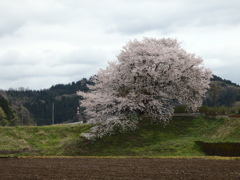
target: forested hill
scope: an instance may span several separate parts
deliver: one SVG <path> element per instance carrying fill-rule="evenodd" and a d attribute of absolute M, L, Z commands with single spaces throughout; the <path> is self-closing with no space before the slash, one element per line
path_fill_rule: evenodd
<path fill-rule="evenodd" d="M 52 124 L 52 108 L 54 102 L 54 123 L 73 122 L 78 121 L 76 115 L 79 104 L 80 97 L 76 95 L 76 91 L 88 91 L 87 84 L 91 84 L 91 82 L 85 78 L 79 81 L 66 84 L 58 84 L 53 86 L 48 89 L 38 90 L 33 90 L 22 88 L 14 89 L 10 89 L 6 91 L 0 91 L 0 125 L 47 125 Z M 214 75 L 211 81 L 210 88 L 204 101 L 202 105 L 211 106 L 226 106 L 230 107 L 235 106 L 240 106 L 240 86 L 230 81 Z M 82 107 L 79 111 L 83 111 Z"/>
<path fill-rule="evenodd" d="M 238 84 L 234 83 L 233 82 L 229 80 L 223 79 L 220 77 L 215 75 L 214 74 L 212 79 L 211 77 L 211 81 L 215 81 L 228 85 L 238 87 L 240 87 Z"/>
<path fill-rule="evenodd" d="M 62 123 L 67 121 L 72 122 L 77 121 L 76 117 L 77 109 L 79 105 L 79 99 L 80 97 L 76 95 L 76 92 L 80 90 L 83 91 L 88 91 L 87 84 L 92 83 L 85 78 L 79 81 L 66 84 L 60 84 L 52 86 L 48 89 L 40 90 L 31 90 L 23 88 L 13 89 L 8 89 L 10 90 L 0 92 L 6 98 L 18 117 L 18 124 L 29 125 L 47 125 L 52 124 L 52 115 L 53 103 L 54 105 L 54 123 Z"/>
<path fill-rule="evenodd" d="M 210 88 L 205 99 L 203 103 L 203 105 L 214 107 L 215 106 L 224 106 L 229 107 L 236 106 L 240 106 L 240 87 L 238 84 L 234 83 L 229 80 L 223 79 L 222 78 L 215 75 L 213 75 L 213 77 L 211 80 Z"/>

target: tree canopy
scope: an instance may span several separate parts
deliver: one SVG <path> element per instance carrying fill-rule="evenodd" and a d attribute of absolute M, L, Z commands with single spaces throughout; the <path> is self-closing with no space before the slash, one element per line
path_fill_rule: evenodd
<path fill-rule="evenodd" d="M 85 134 L 87 138 L 96 137 L 101 137 L 107 134 L 112 134 L 116 129 L 123 131 L 130 129 L 136 129 L 141 115 L 146 115 L 151 116 L 154 121 L 161 122 L 165 124 L 170 120 L 173 114 L 173 108 L 176 103 L 185 104 L 190 109 L 194 111 L 201 105 L 204 96 L 209 86 L 210 79 L 212 75 L 210 70 L 206 69 L 201 65 L 203 61 L 200 57 L 196 57 L 194 54 L 188 53 L 180 47 L 180 43 L 175 39 L 163 39 L 145 38 L 141 41 L 136 40 L 128 42 L 119 55 L 117 62 L 109 62 L 109 66 L 105 69 L 101 69 L 93 79 L 94 85 L 88 87 L 92 90 L 88 93 L 78 92 L 84 99 L 82 102 L 82 106 L 86 107 L 85 113 L 92 118 L 89 121 L 97 124 L 91 129 L 91 134 Z"/>
<path fill-rule="evenodd" d="M 186 105 L 190 109 L 194 111 L 201 105 L 204 96 L 208 88 L 212 74 L 209 69 L 204 68 L 202 59 L 194 54 L 188 53 L 180 47 L 180 43 L 175 39 L 168 38 L 164 39 L 145 38 L 141 41 L 136 40 L 128 42 L 118 56 L 118 61 L 114 62 L 109 62 L 109 66 L 105 69 L 101 69 L 93 79 L 95 85 L 89 86 L 91 91 L 87 93 L 82 92 L 78 92 L 84 99 L 82 102 L 82 106 L 86 107 L 85 113 L 92 118 L 89 121 L 97 124 L 91 129 L 91 134 L 85 134 L 87 138 L 96 137 L 101 137 L 107 134 L 112 134 L 116 129 L 123 131 L 130 129 L 136 129 L 141 115 L 146 115 L 151 116 L 154 121 L 161 122 L 165 124 L 170 120 L 173 114 L 173 108 L 177 103 Z"/>

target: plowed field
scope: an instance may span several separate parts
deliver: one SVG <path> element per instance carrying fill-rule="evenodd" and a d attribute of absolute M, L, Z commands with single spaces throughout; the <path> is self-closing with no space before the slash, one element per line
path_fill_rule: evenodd
<path fill-rule="evenodd" d="M 240 160 L 224 160 L 202 159 L 197 158 L 189 159 L 182 158 L 180 159 L 144 158 L 0 158 L 0 179 L 3 180 L 7 179 L 12 180 L 23 179 L 25 180 L 30 179 L 34 180 L 41 179 L 45 180 L 52 179 L 62 180 L 63 179 L 79 179 L 90 180 L 101 179 L 105 180 L 124 179 L 131 179 L 135 180 L 148 179 L 150 180 L 155 179 L 159 180 L 170 179 L 180 179 L 205 180 L 212 179 L 217 180 L 240 179 Z"/>

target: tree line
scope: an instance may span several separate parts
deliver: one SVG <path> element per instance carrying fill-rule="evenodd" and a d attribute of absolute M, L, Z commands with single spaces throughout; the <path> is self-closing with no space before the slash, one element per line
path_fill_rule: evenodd
<path fill-rule="evenodd" d="M 31 90 L 27 88 L 21 88 L 15 89 L 11 88 L 4 92 L 8 100 L 2 96 L 0 106 L 4 110 L 0 111 L 0 118 L 4 119 L 4 123 L 1 125 L 48 125 L 52 124 L 52 115 L 53 109 L 52 107 L 54 103 L 54 123 L 58 123 L 78 121 L 76 114 L 79 103 L 80 97 L 76 95 L 76 91 L 82 90 L 83 92 L 88 90 L 87 84 L 92 83 L 84 77 L 83 79 L 79 81 L 66 84 L 58 84 L 53 86 L 48 89 L 38 90 Z M 5 116 L 8 117 L 7 121 L 11 121 L 9 120 L 14 117 L 8 115 L 10 110 L 15 115 L 16 123 L 6 123 L 6 119 Z M 83 107 L 79 110 L 83 111 Z"/>
<path fill-rule="evenodd" d="M 76 95 L 76 91 L 80 91 L 79 90 L 87 92 L 88 90 L 87 84 L 92 84 L 91 78 L 88 80 L 85 78 L 79 81 L 66 84 L 60 84 L 54 85 L 48 89 L 38 90 L 30 90 L 30 89 L 21 87 L 16 89 L 11 88 L 0 95 L 0 125 L 3 126 L 30 125 L 48 125 L 52 124 L 52 104 L 54 103 L 55 118 L 55 123 L 62 123 L 67 121 L 71 122 L 78 121 L 76 114 L 79 103 L 80 97 Z M 236 108 L 240 106 L 240 89 L 239 85 L 228 80 L 223 79 L 213 74 L 213 78 L 211 78 L 210 88 L 203 102 L 203 107 L 209 107 L 206 111 L 212 112 L 216 111 L 235 112 Z M 84 109 L 82 106 L 80 110 L 81 113 Z"/>
<path fill-rule="evenodd" d="M 204 100 L 203 105 L 211 107 L 217 107 L 221 106 L 230 107 L 239 106 L 240 98 L 240 86 L 235 83 L 233 83 L 229 80 L 226 80 L 219 77 L 215 75 L 213 75 L 213 77 L 211 80 L 210 88 L 208 91 L 207 95 Z"/>

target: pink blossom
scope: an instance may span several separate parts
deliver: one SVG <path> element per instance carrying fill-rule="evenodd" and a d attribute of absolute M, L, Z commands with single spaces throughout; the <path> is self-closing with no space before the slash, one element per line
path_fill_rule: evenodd
<path fill-rule="evenodd" d="M 202 103 L 203 98 L 208 88 L 212 74 L 210 70 L 203 67 L 203 60 L 194 54 L 188 53 L 180 47 L 179 42 L 175 39 L 166 38 L 161 39 L 145 38 L 141 41 L 135 40 L 127 43 L 119 55 L 117 62 L 109 62 L 108 68 L 99 70 L 93 81 L 95 85 L 89 87 L 89 93 L 79 92 L 77 93 L 84 98 L 81 103 L 86 108 L 85 113 L 92 119 L 88 121 L 95 123 L 89 135 L 83 135 L 86 137 L 102 137 L 107 134 L 112 134 L 117 129 L 121 131 L 136 129 L 138 123 L 142 116 L 150 116 L 153 121 L 160 122 L 166 125 L 173 115 L 173 109 L 176 103 L 187 105 L 188 109 L 195 111 Z"/>

